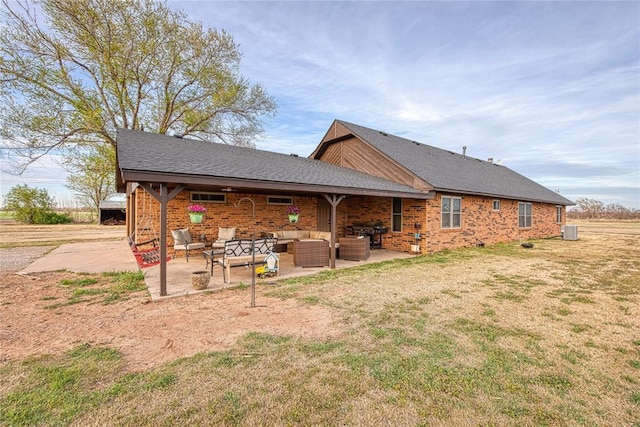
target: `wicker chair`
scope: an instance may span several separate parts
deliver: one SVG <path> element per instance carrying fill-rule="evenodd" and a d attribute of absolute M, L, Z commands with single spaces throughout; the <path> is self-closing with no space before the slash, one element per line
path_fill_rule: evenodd
<path fill-rule="evenodd" d="M 354 237 L 343 237 L 339 239 L 340 249 L 340 258 L 346 260 L 360 261 L 369 259 L 370 255 L 370 245 L 369 236 L 362 236 L 358 237 L 352 236 Z"/>
<path fill-rule="evenodd" d="M 322 240 L 301 240 L 293 242 L 293 251 L 294 265 L 297 267 L 320 267 L 329 265 L 329 242 Z"/>

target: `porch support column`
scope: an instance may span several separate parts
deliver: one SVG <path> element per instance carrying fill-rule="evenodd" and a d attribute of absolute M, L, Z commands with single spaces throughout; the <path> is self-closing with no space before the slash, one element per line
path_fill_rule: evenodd
<path fill-rule="evenodd" d="M 136 220 L 137 216 L 137 202 L 136 193 L 135 189 L 131 183 L 127 183 L 127 196 L 126 200 L 127 202 L 125 215 L 126 219 L 127 236 L 134 236 L 134 241 L 137 234 Z"/>
<path fill-rule="evenodd" d="M 167 285 L 166 280 L 167 266 L 166 262 L 167 254 L 167 212 L 168 202 L 177 196 L 185 186 L 179 185 L 169 193 L 167 183 L 159 183 L 159 192 L 154 190 L 151 183 L 140 183 L 141 186 L 153 197 L 160 203 L 160 273 L 160 296 L 167 296 Z"/>
<path fill-rule="evenodd" d="M 331 207 L 331 227 L 330 260 L 330 268 L 335 270 L 336 250 L 336 245 L 337 223 L 337 207 L 341 201 L 345 198 L 345 195 L 341 195 L 339 196 L 335 194 L 331 195 L 323 194 L 326 200 L 330 203 Z"/>

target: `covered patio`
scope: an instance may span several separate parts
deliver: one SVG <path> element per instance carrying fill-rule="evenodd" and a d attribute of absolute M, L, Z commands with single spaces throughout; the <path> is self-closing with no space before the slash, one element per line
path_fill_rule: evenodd
<path fill-rule="evenodd" d="M 123 129 L 118 129 L 117 167 L 118 190 L 128 194 L 127 235 L 138 237 L 140 231 L 154 229 L 151 236 L 159 239 L 160 265 L 149 271 L 149 281 L 153 276 L 158 285 L 150 288 L 161 297 L 185 293 L 184 284 L 184 273 L 177 273 L 180 279 L 172 279 L 178 264 L 164 262 L 168 253 L 167 244 L 172 242 L 169 230 L 185 228 L 186 206 L 193 201 L 193 194 L 201 191 L 218 198 L 207 214 L 215 223 L 214 227 L 240 227 L 243 231 L 237 238 L 250 238 L 259 232 L 286 229 L 274 217 L 275 207 L 267 201 L 267 196 L 288 197 L 297 204 L 304 203 L 306 213 L 294 228 L 329 232 L 330 268 L 338 268 L 342 264 L 336 255 L 338 238 L 342 236 L 346 220 L 364 219 L 374 214 L 388 224 L 391 220 L 391 198 L 416 200 L 432 199 L 435 195 L 427 189 L 421 189 L 322 161 L 290 155 Z M 338 216 L 339 205 L 346 199 L 382 201 L 382 205 L 363 204 L 350 213 L 343 206 L 342 214 Z M 142 191 L 152 199 L 146 207 L 136 205 L 136 196 Z M 215 272 L 209 287 L 222 286 L 222 274 Z M 295 271 L 286 269 L 286 254 L 282 260 L 282 277 Z M 143 222 L 135 219 L 139 208 L 147 219 Z M 414 223 L 416 215 L 412 212 L 403 219 Z M 186 267 L 193 271 L 190 262 Z"/>
<path fill-rule="evenodd" d="M 240 286 L 250 286 L 252 282 L 252 269 L 248 266 L 238 266 L 232 268 L 231 279 L 228 284 L 224 284 L 222 268 L 215 264 L 207 289 L 201 290 L 195 290 L 191 284 L 191 273 L 198 271 L 210 271 L 211 264 L 207 265 L 203 255 L 194 252 L 187 262 L 185 257 L 179 257 L 170 261 L 166 265 L 166 286 L 167 291 L 166 295 L 161 295 L 161 279 L 159 266 L 151 267 L 144 270 L 146 283 L 153 302 L 173 297 L 189 295 L 205 292 L 213 292 Z M 279 280 L 314 274 L 323 271 L 328 271 L 330 267 L 295 267 L 293 260 L 293 254 L 280 253 L 280 276 L 275 276 L 255 279 L 257 285 L 273 284 Z M 386 250 L 374 250 L 367 261 L 355 261 L 336 259 L 335 268 L 340 269 L 390 260 L 414 257 L 411 254 Z"/>

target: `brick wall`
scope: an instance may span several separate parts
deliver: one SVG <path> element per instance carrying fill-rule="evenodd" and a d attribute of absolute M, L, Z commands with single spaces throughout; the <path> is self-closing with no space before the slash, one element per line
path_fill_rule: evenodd
<path fill-rule="evenodd" d="M 561 224 L 556 222 L 556 205 L 532 202 L 532 227 L 524 228 L 518 227 L 518 201 L 500 199 L 500 210 L 493 211 L 493 198 L 473 196 L 462 196 L 461 215 L 461 228 L 444 229 L 441 227 L 440 212 L 442 195 L 438 194 L 434 200 L 427 201 L 427 226 L 424 231 L 423 252 L 433 252 L 441 250 L 475 245 L 481 242 L 487 245 L 504 242 L 551 237 L 560 235 Z M 565 218 L 563 206 L 563 223 Z"/>
<path fill-rule="evenodd" d="M 363 197 L 353 197 L 346 199 L 348 204 L 348 216 L 347 225 L 359 222 L 381 222 L 383 226 L 388 228 L 389 232 L 382 236 L 383 248 L 385 249 L 404 252 L 409 252 L 411 248 L 410 245 L 415 243 L 414 236 L 416 232 L 420 232 L 424 226 L 426 215 L 425 201 L 417 199 L 403 199 L 402 204 L 402 231 L 398 232 L 392 231 L 392 198 L 386 198 L 362 196 Z M 422 228 L 416 229 L 415 222 L 421 223 Z"/>
<path fill-rule="evenodd" d="M 239 200 L 245 197 L 251 198 L 255 204 L 255 232 L 291 229 L 317 229 L 317 199 L 313 197 L 294 197 L 294 202 L 301 210 L 298 223 L 289 223 L 285 210 L 288 206 L 267 204 L 267 195 L 257 194 L 228 193 L 226 203 L 198 203 L 206 207 L 207 211 L 202 222 L 198 224 L 191 224 L 187 209 L 190 204 L 190 191 L 184 190 L 168 203 L 167 220 L 167 241 L 171 248 L 174 242 L 170 229 L 188 228 L 194 241 L 198 240 L 200 235 L 204 234 L 208 243 L 216 239 L 218 234 L 218 227 L 236 227 L 236 238 L 250 238 L 252 233 L 252 204 L 248 201 L 243 201 L 236 207 Z M 137 210 L 136 227 L 138 231 L 137 241 L 159 236 L 160 228 L 159 218 L 160 212 L 159 203 L 142 189 L 138 187 L 136 196 Z"/>
<path fill-rule="evenodd" d="M 493 211 L 493 198 L 472 196 L 462 196 L 461 227 L 456 229 L 442 229 L 440 217 L 441 193 L 434 200 L 403 199 L 402 212 L 402 232 L 391 232 L 392 198 L 360 196 L 348 197 L 337 208 L 337 227 L 338 237 L 345 235 L 345 227 L 356 222 L 380 221 L 390 231 L 383 236 L 383 248 L 396 251 L 410 252 L 412 244 L 419 243 L 421 252 L 427 253 L 467 246 L 474 246 L 479 242 L 489 245 L 493 243 L 559 236 L 561 224 L 556 223 L 556 205 L 532 203 L 532 226 L 528 228 L 518 228 L 518 201 L 501 199 L 500 211 Z M 267 195 L 255 194 L 228 193 L 226 203 L 201 203 L 208 209 L 202 224 L 190 224 L 188 211 L 190 191 L 184 190 L 168 204 L 167 242 L 173 246 L 170 229 L 189 228 L 194 240 L 204 233 L 208 243 L 217 238 L 218 227 L 237 227 L 237 238 L 250 238 L 252 225 L 252 207 L 250 202 L 244 201 L 237 207 L 233 206 L 243 197 L 249 197 L 255 202 L 256 216 L 255 232 L 291 229 L 317 229 L 317 197 L 294 197 L 294 202 L 302 211 L 298 223 L 290 224 L 285 213 L 286 205 L 267 205 Z M 159 236 L 159 204 L 143 190 L 139 188 L 136 196 L 138 240 Z M 421 239 L 416 242 L 415 233 L 421 233 Z M 420 228 L 415 228 L 416 223 L 420 224 Z M 563 206 L 563 224 L 565 215 Z"/>
<path fill-rule="evenodd" d="M 347 225 L 357 222 L 381 221 L 385 227 L 389 227 L 389 232 L 383 236 L 383 247 L 390 250 L 410 252 L 412 244 L 420 243 L 420 252 L 427 253 L 467 246 L 474 246 L 480 242 L 487 245 L 503 242 L 559 236 L 561 224 L 556 222 L 556 205 L 540 203 L 532 203 L 532 226 L 528 228 L 518 228 L 518 201 L 500 199 L 500 211 L 493 211 L 493 198 L 474 196 L 462 196 L 461 217 L 461 228 L 443 229 L 441 226 L 441 193 L 434 200 L 403 199 L 403 209 L 402 232 L 391 232 L 392 198 L 358 197 L 348 198 L 348 216 Z M 565 210 L 563 206 L 562 222 L 565 223 Z M 415 233 L 420 233 L 420 240 L 415 239 Z M 419 228 L 414 227 L 419 222 Z"/>

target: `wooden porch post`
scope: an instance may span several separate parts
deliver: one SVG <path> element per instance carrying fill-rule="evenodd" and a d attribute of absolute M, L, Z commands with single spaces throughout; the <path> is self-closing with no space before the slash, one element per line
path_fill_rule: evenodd
<path fill-rule="evenodd" d="M 167 193 L 167 187 L 166 183 L 161 183 L 159 188 L 160 192 L 159 196 L 160 206 L 160 257 L 161 261 L 160 266 L 160 296 L 166 296 L 167 294 L 166 278 L 167 268 L 166 262 L 167 250 L 166 234 L 167 228 L 167 206 L 168 202 Z"/>
<path fill-rule="evenodd" d="M 337 219 L 337 207 L 339 204 L 345 197 L 344 195 L 338 196 L 335 194 L 331 195 L 323 194 L 326 200 L 330 203 L 331 207 L 331 229 L 330 268 L 335 270 L 336 249 Z"/>
<path fill-rule="evenodd" d="M 160 272 L 160 296 L 167 296 L 166 275 L 167 270 L 166 266 L 167 248 L 167 210 L 168 202 L 177 196 L 185 186 L 179 185 L 168 194 L 168 190 L 167 183 L 160 183 L 159 192 L 157 192 L 152 188 L 151 183 L 140 183 L 141 186 L 153 197 L 160 203 Z"/>

